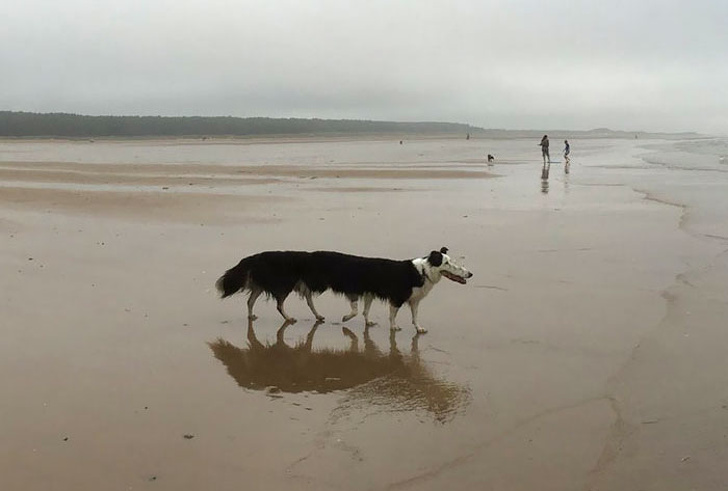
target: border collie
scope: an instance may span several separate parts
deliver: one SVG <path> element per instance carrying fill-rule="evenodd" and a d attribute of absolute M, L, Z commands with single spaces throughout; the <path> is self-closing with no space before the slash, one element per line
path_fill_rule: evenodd
<path fill-rule="evenodd" d="M 395 318 L 403 303 L 409 303 L 412 315 L 412 323 L 419 333 L 427 332 L 417 323 L 418 304 L 443 277 L 464 285 L 473 274 L 463 267 L 453 263 L 447 253 L 448 249 L 444 247 L 437 251 L 432 251 L 428 256 L 407 260 L 397 260 L 364 257 L 328 251 L 305 252 L 301 251 L 266 251 L 244 258 L 235 266 L 224 273 L 215 284 L 223 299 L 240 291 L 249 291 L 247 303 L 249 319 L 254 320 L 253 308 L 259 296 L 263 293 L 275 298 L 278 312 L 288 321 L 295 322 L 284 310 L 284 301 L 293 290 L 303 297 L 317 320 L 325 319 L 317 312 L 312 297 L 328 290 L 345 296 L 350 302 L 351 312 L 343 317 L 344 322 L 358 315 L 358 299 L 363 298 L 364 305 L 363 314 L 366 326 L 375 325 L 369 318 L 369 311 L 374 297 L 388 302 L 390 307 L 389 319 L 391 331 L 399 330 Z"/>

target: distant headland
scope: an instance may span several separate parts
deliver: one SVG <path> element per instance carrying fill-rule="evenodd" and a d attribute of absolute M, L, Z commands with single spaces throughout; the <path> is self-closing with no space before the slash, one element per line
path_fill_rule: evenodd
<path fill-rule="evenodd" d="M 219 116 L 214 117 L 192 116 L 179 117 L 165 116 L 96 116 L 65 113 L 41 113 L 10 111 L 0 111 L 0 137 L 13 138 L 149 138 L 222 137 L 327 136 L 336 137 L 377 135 L 397 137 L 408 136 L 442 136 L 471 138 L 535 138 L 547 133 L 577 138 L 696 138 L 702 136 L 696 133 L 653 133 L 641 131 L 618 131 L 602 128 L 585 131 L 559 130 L 524 130 L 488 129 L 463 123 L 437 122 L 402 122 L 340 119 L 245 117 Z"/>

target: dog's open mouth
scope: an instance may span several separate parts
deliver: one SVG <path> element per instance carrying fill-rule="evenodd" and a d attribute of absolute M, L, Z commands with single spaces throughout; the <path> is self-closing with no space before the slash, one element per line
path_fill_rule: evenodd
<path fill-rule="evenodd" d="M 462 284 L 466 284 L 466 279 L 446 271 L 441 271 L 441 274 L 445 277 L 452 281 Z"/>

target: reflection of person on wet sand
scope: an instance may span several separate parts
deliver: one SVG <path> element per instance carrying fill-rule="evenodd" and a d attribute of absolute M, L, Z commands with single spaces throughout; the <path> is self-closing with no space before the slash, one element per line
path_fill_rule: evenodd
<path fill-rule="evenodd" d="M 253 321 L 249 321 L 247 330 L 248 348 L 240 348 L 222 339 L 209 343 L 215 357 L 224 364 L 228 372 L 242 388 L 261 390 L 273 388 L 284 393 L 316 392 L 325 393 L 337 390 L 351 389 L 344 403 L 352 404 L 366 401 L 370 404 L 385 405 L 390 409 L 401 410 L 423 409 L 433 414 L 438 421 L 446 421 L 469 400 L 469 391 L 462 386 L 437 379 L 420 359 L 417 345 L 418 335 L 413 338 L 411 354 L 403 354 L 397 349 L 395 333 L 390 333 L 390 348 L 388 353 L 382 352 L 370 338 L 368 329 L 364 329 L 362 350 L 357 336 L 345 326 L 342 333 L 350 339 L 350 347 L 345 350 L 326 348 L 313 350 L 313 339 L 320 322 L 315 322 L 304 340 L 291 347 L 284 342 L 284 332 L 292 323 L 286 322 L 278 329 L 275 344 L 263 344 L 258 340 L 253 327 Z"/>
<path fill-rule="evenodd" d="M 565 173 L 569 173 L 570 161 L 570 145 L 568 141 L 569 140 L 564 140 L 565 147 L 564 148 L 564 165 Z"/>
<path fill-rule="evenodd" d="M 541 179 L 544 180 L 548 180 L 549 176 L 550 168 L 550 163 L 544 163 L 542 169 Z"/>

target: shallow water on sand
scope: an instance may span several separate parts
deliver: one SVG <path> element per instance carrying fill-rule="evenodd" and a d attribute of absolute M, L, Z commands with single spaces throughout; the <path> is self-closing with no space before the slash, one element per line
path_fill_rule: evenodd
<path fill-rule="evenodd" d="M 728 242 L 725 171 L 719 161 L 723 141 L 573 140 L 570 174 L 554 162 L 544 183 L 537 141 L 475 140 L 320 141 L 0 142 L 0 172 L 13 173 L 0 187 L 2 343 L 0 347 L 0 415 L 0 472 L 9 489 L 287 489 L 523 489 L 712 489 L 725 480 L 728 368 L 724 357 Z M 421 256 L 442 246 L 476 275 L 465 286 L 443 280 L 420 306 L 420 321 L 430 332 L 417 336 L 404 310 L 397 317 L 404 331 L 389 334 L 386 307 L 376 302 L 371 311 L 379 325 L 365 330 L 361 317 L 342 323 L 347 301 L 326 293 L 315 301 L 327 321 L 317 324 L 302 299 L 291 296 L 285 307 L 299 322 L 284 326 L 272 302 L 258 301 L 256 322 L 246 321 L 242 296 L 220 301 L 212 288 L 218 276 L 244 256 L 267 249 L 338 250 L 363 255 L 398 258 Z M 488 152 L 497 156 L 492 167 L 483 162 Z M 230 175 L 247 177 L 230 185 Z"/>

